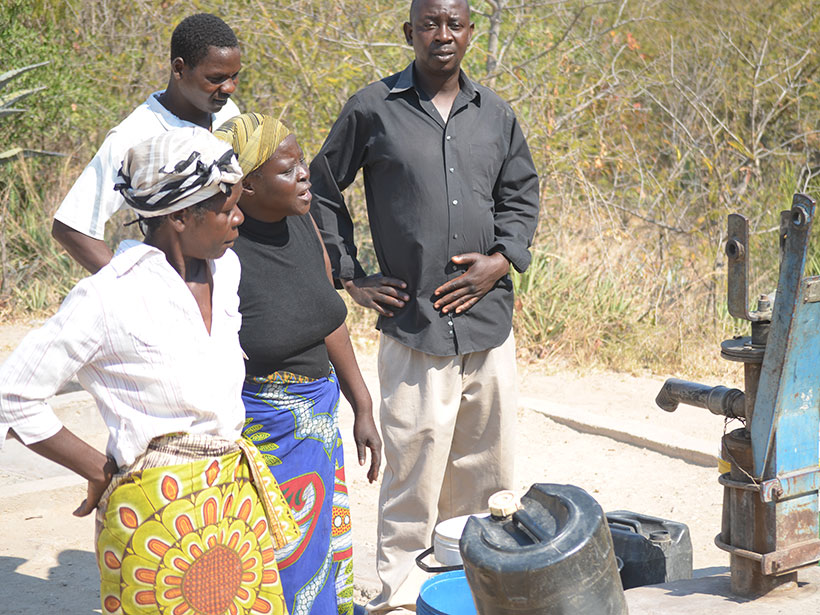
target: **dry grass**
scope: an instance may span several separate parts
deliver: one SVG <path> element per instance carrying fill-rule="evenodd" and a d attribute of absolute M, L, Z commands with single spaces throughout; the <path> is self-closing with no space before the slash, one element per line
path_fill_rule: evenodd
<path fill-rule="evenodd" d="M 748 325 L 729 317 L 726 308 L 726 281 L 724 259 L 720 249 L 699 251 L 697 245 L 682 250 L 679 257 L 660 256 L 647 248 L 658 231 L 645 227 L 609 228 L 603 236 L 576 238 L 562 242 L 549 251 L 542 245 L 557 238 L 555 233 L 536 242 L 531 267 L 522 274 L 512 273 L 517 296 L 514 324 L 521 358 L 550 369 L 552 365 L 575 369 L 609 369 L 634 373 L 678 374 L 688 377 L 735 377 L 738 367 L 720 358 L 719 345 L 725 338 L 748 334 Z M 777 262 L 771 259 L 761 270 L 756 285 L 772 291 Z M 776 242 L 776 235 L 765 238 Z"/>

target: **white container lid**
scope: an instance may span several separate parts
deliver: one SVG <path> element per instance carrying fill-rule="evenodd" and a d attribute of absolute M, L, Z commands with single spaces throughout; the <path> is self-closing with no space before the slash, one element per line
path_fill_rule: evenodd
<path fill-rule="evenodd" d="M 436 525 L 433 538 L 433 543 L 435 559 L 441 564 L 445 566 L 450 566 L 461 565 L 462 561 L 459 550 L 459 541 L 463 532 L 468 519 L 473 516 L 478 517 L 487 517 L 489 513 L 480 513 L 473 515 L 465 515 L 445 520 Z"/>
<path fill-rule="evenodd" d="M 522 507 L 520 497 L 513 491 L 507 490 L 497 492 L 490 496 L 488 502 L 488 506 L 493 517 L 502 518 L 510 516 Z"/>

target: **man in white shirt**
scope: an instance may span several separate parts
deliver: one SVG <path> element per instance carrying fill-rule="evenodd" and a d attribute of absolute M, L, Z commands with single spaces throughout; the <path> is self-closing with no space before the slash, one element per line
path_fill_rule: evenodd
<path fill-rule="evenodd" d="M 105 223 L 124 206 L 124 200 L 113 188 L 117 173 L 127 149 L 148 138 L 176 127 L 197 125 L 209 130 L 217 127 L 229 118 L 239 114 L 239 109 L 229 98 L 236 88 L 241 64 L 238 41 L 230 27 L 218 17 L 204 12 L 186 17 L 174 30 L 171 40 L 171 72 L 167 88 L 163 91 L 153 93 L 126 118 L 109 132 L 99 150 L 72 187 L 55 214 L 51 234 L 75 260 L 93 274 L 112 259 L 112 251 L 104 241 Z"/>

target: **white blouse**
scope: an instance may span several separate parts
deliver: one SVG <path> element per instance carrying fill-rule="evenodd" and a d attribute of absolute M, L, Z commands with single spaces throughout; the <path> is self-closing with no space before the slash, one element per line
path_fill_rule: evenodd
<path fill-rule="evenodd" d="M 209 262 L 213 276 L 212 325 L 208 333 L 193 294 L 159 249 L 140 243 L 116 255 L 109 264 L 94 275 L 79 282 L 64 301 L 59 311 L 38 330 L 29 334 L 0 368 L 0 447 L 11 427 L 26 445 L 54 436 L 63 426 L 46 401 L 76 374 L 81 385 L 93 396 L 109 430 L 107 449 L 120 466 L 131 464 L 155 436 L 178 432 L 215 434 L 232 440 L 239 437 L 245 413 L 240 395 L 244 376 L 244 361 L 238 338 L 241 319 L 238 309 L 239 260 L 230 249 L 218 260 Z"/>

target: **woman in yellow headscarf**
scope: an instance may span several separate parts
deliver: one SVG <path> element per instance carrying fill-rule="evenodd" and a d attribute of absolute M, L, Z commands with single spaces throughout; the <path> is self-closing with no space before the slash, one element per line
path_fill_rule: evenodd
<path fill-rule="evenodd" d="M 241 322 L 240 341 L 246 356 L 246 378 L 242 396 L 246 412 L 244 435 L 258 446 L 292 507 L 300 527 L 300 540 L 276 552 L 287 605 L 293 615 L 353 613 L 352 541 L 348 498 L 344 478 L 344 461 L 337 416 L 340 388 L 354 410 L 354 434 L 360 464 L 364 466 L 367 447 L 372 452 L 368 476 L 372 483 L 377 477 L 382 445 L 372 415 L 371 399 L 361 376 L 344 322 L 347 309 L 332 284 L 329 260 L 309 211 L 311 198 L 308 168 L 294 134 L 273 117 L 249 112 L 227 121 L 214 134 L 232 145 L 245 174 L 239 206 L 246 217 L 234 246 L 243 270 L 239 287 Z"/>

